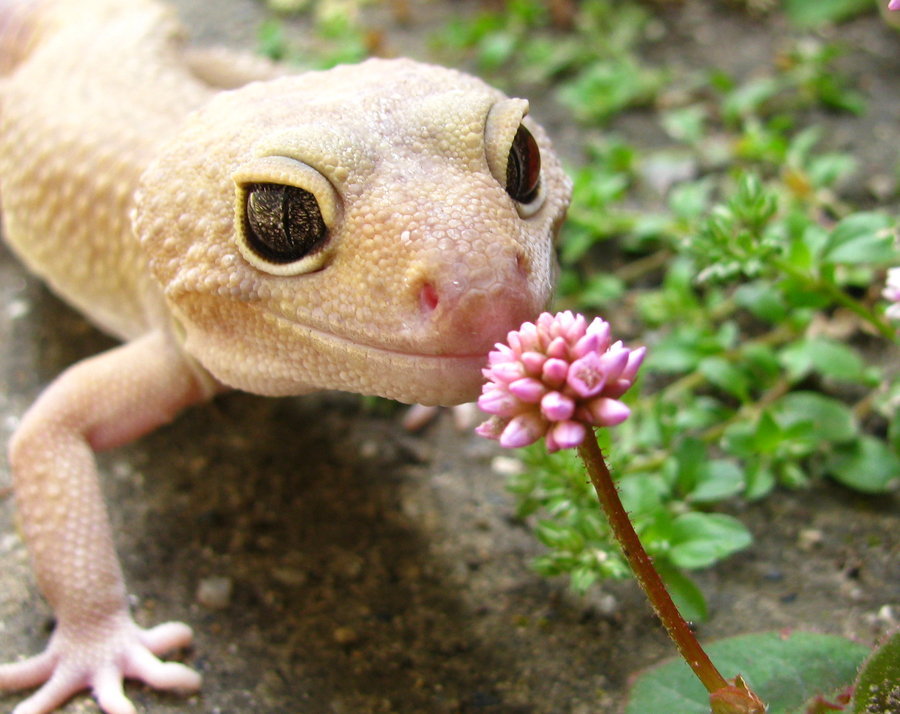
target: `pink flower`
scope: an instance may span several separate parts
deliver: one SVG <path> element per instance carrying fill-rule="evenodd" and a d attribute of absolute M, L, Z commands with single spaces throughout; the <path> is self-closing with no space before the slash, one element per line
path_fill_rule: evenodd
<path fill-rule="evenodd" d="M 896 267 L 888 270 L 886 286 L 882 294 L 885 299 L 892 303 L 888 308 L 885 314 L 889 319 L 900 320 L 900 267 Z M 895 0 L 896 5 L 896 9 L 900 9 L 900 0 Z"/>
<path fill-rule="evenodd" d="M 900 0 L 890 0 L 888 6 L 888 10 L 895 11 L 900 11 Z"/>
<path fill-rule="evenodd" d="M 478 402 L 480 408 L 493 416 L 475 430 L 479 435 L 496 440 L 504 447 L 514 448 L 530 444 L 543 437 L 550 452 L 579 446 L 592 426 L 613 426 L 625 420 L 631 412 L 619 399 L 632 385 L 645 354 L 645 348 L 629 349 L 620 342 L 611 343 L 609 323 L 597 317 L 589 324 L 584 316 L 567 311 L 552 315 L 544 312 L 534 323 L 525 322 L 519 330 L 508 333 L 507 344 L 498 343 L 488 356 L 489 366 L 482 372 L 487 379 Z"/>

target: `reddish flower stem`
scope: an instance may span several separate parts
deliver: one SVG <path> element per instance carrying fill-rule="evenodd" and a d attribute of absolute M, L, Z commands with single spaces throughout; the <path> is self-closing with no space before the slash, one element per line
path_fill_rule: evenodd
<path fill-rule="evenodd" d="M 613 532 L 631 568 L 659 618 L 684 659 L 710 693 L 726 688 L 729 684 L 710 660 L 672 600 L 663 582 L 642 545 L 622 504 L 600 448 L 592 434 L 588 435 L 578 448 Z"/>

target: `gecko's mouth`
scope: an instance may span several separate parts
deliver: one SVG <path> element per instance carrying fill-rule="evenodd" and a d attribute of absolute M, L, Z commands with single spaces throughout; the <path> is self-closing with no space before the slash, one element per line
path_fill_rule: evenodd
<path fill-rule="evenodd" d="M 487 365 L 487 353 L 430 353 L 388 344 L 379 344 L 351 335 L 344 335 L 299 323 L 273 311 L 256 312 L 256 329 L 237 335 L 199 329 L 199 325 L 186 322 L 186 348 L 221 382 L 231 387 L 259 394 L 282 396 L 330 389 L 384 397 L 407 403 L 450 405 L 470 401 L 477 397 L 483 381 L 481 369 Z M 236 360 L 235 354 L 245 355 L 244 359 Z"/>
<path fill-rule="evenodd" d="M 487 365 L 487 353 L 467 354 L 434 354 L 359 341 L 337 334 L 304 327 L 307 343 L 315 345 L 317 352 L 331 355 L 337 368 L 317 386 L 380 396 L 408 403 L 438 404 L 447 405 L 470 401 L 477 397 L 483 380 L 481 369 Z"/>

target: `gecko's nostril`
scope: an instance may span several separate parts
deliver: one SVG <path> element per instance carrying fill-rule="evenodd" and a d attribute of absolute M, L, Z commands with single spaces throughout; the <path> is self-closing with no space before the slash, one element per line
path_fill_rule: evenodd
<path fill-rule="evenodd" d="M 530 270 L 529 260 L 523 252 L 517 252 L 515 258 L 516 269 L 520 277 L 527 280 Z"/>
<path fill-rule="evenodd" d="M 440 301 L 437 290 L 431 282 L 425 282 L 421 287 L 419 295 L 420 305 L 423 312 L 428 313 L 433 312 L 437 307 Z"/>

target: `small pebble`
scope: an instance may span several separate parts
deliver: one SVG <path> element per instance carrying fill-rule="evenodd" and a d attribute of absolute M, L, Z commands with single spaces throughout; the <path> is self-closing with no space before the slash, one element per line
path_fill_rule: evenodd
<path fill-rule="evenodd" d="M 824 540 L 824 535 L 822 531 L 818 529 L 809 528 L 807 529 L 803 529 L 799 532 L 797 540 L 799 548 L 803 550 L 810 550 L 822 544 Z"/>
<path fill-rule="evenodd" d="M 523 465 L 520 460 L 512 457 L 504 456 L 497 456 L 491 460 L 491 467 L 493 471 L 499 475 L 506 476 L 519 475 L 523 470 Z"/>
<path fill-rule="evenodd" d="M 208 609 L 217 610 L 221 610 L 227 608 L 230 604 L 233 588 L 233 582 L 230 578 L 222 576 L 213 576 L 200 581 L 197 588 L 196 597 L 197 602 Z"/>
<path fill-rule="evenodd" d="M 339 644 L 344 645 L 351 644 L 357 641 L 359 637 L 356 631 L 348 627 L 339 627 L 334 630 L 333 635 L 334 640 Z"/>

